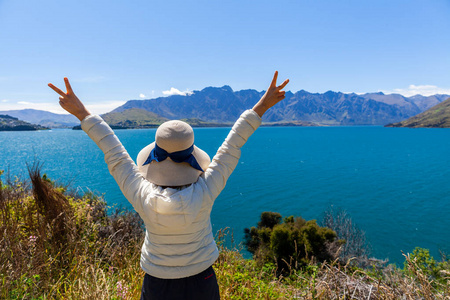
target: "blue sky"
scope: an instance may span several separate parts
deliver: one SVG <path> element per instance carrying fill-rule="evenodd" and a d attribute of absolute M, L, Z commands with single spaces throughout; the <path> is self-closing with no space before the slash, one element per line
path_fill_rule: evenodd
<path fill-rule="evenodd" d="M 207 86 L 230 85 L 234 90 L 249 89 L 264 90 L 269 84 L 274 71 L 279 70 L 279 80 L 290 79 L 288 89 L 294 92 L 303 89 L 310 92 L 324 92 L 328 90 L 359 93 L 383 91 L 387 93 L 420 94 L 450 93 L 450 0 L 404 1 L 395 0 L 349 1 L 314 0 L 278 1 L 255 0 L 201 1 L 147 1 L 84 0 L 70 1 L 0 0 L 0 110 L 31 108 L 62 112 L 58 104 L 58 96 L 46 86 L 49 81 L 62 88 L 64 75 L 68 77 L 76 93 L 94 113 L 104 113 L 131 99 L 145 99 L 202 89 Z"/>

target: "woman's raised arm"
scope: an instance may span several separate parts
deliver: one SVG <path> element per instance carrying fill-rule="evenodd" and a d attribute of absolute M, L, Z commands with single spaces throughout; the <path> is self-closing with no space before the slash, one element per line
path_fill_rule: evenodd
<path fill-rule="evenodd" d="M 144 197 L 152 192 L 145 192 L 150 189 L 150 182 L 144 179 L 144 178 L 117 137 L 112 130 L 102 118 L 98 116 L 90 116 L 90 113 L 74 93 L 67 78 L 64 78 L 67 91 L 66 94 L 61 90 L 50 83 L 49 87 L 59 94 L 60 104 L 64 109 L 78 118 L 81 122 L 81 127 L 105 154 L 105 161 L 111 174 L 114 178 L 123 193 L 139 214 L 143 211 L 142 205 Z"/>

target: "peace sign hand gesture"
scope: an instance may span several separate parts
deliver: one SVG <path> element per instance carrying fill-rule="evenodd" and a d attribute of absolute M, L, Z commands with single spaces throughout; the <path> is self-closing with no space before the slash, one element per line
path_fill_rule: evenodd
<path fill-rule="evenodd" d="M 279 87 L 276 84 L 278 74 L 277 70 L 274 75 L 273 79 L 268 89 L 259 101 L 253 108 L 254 112 L 255 111 L 261 118 L 265 112 L 270 108 L 285 98 L 285 91 L 281 91 L 288 83 L 290 79 L 286 79 Z"/>
<path fill-rule="evenodd" d="M 69 82 L 68 78 L 65 77 L 64 80 L 67 92 L 66 93 L 61 90 L 49 82 L 48 86 L 61 96 L 58 98 L 60 99 L 59 104 L 60 102 L 61 107 L 76 117 L 81 121 L 87 116 L 91 114 L 90 113 L 83 104 L 74 93 Z"/>

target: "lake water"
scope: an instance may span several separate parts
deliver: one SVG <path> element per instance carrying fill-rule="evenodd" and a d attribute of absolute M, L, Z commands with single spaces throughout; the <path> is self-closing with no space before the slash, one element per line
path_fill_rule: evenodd
<path fill-rule="evenodd" d="M 439 258 L 439 249 L 450 254 L 450 129 L 415 129 L 372 127 L 264 127 L 257 130 L 244 147 L 240 162 L 224 190 L 215 203 L 212 213 L 212 221 L 215 230 L 227 227 L 233 229 L 235 241 L 242 241 L 244 228 L 256 225 L 262 211 L 276 211 L 285 216 L 292 215 L 301 216 L 306 219 L 321 219 L 323 212 L 331 205 L 347 210 L 353 220 L 364 231 L 372 246 L 372 256 L 400 264 L 404 261 L 400 251 L 410 252 L 417 246 L 429 249 L 435 258 Z M 0 169 L 9 170 L 12 175 L 26 176 L 26 163 L 31 164 L 36 160 L 43 163 L 43 172 L 60 182 L 68 183 L 85 191 L 89 189 L 105 195 L 108 204 L 130 207 L 107 170 L 102 153 L 83 131 L 53 130 L 33 132 L 0 132 Z M 228 133 L 229 128 L 195 128 L 196 144 L 212 157 Z M 116 132 L 134 160 L 141 148 L 153 141 L 155 129 L 143 130 L 120 130 Z"/>

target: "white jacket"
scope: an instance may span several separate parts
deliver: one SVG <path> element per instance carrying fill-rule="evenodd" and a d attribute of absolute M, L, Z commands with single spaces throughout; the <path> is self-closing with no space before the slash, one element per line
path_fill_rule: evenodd
<path fill-rule="evenodd" d="M 246 110 L 235 123 L 227 137 L 217 152 L 207 170 L 201 175 L 196 183 L 182 189 L 162 188 L 146 180 L 110 127 L 99 116 L 91 115 L 85 118 L 81 123 L 82 128 L 103 152 L 110 172 L 116 181 L 124 195 L 144 221 L 146 228 L 146 233 L 141 252 L 141 268 L 147 273 L 155 277 L 168 279 L 188 277 L 199 273 L 211 266 L 217 258 L 219 253 L 213 237 L 210 214 L 214 201 L 225 186 L 227 180 L 236 166 L 241 154 L 240 148 L 244 145 L 249 137 L 261 124 L 261 118 L 252 110 Z"/>

